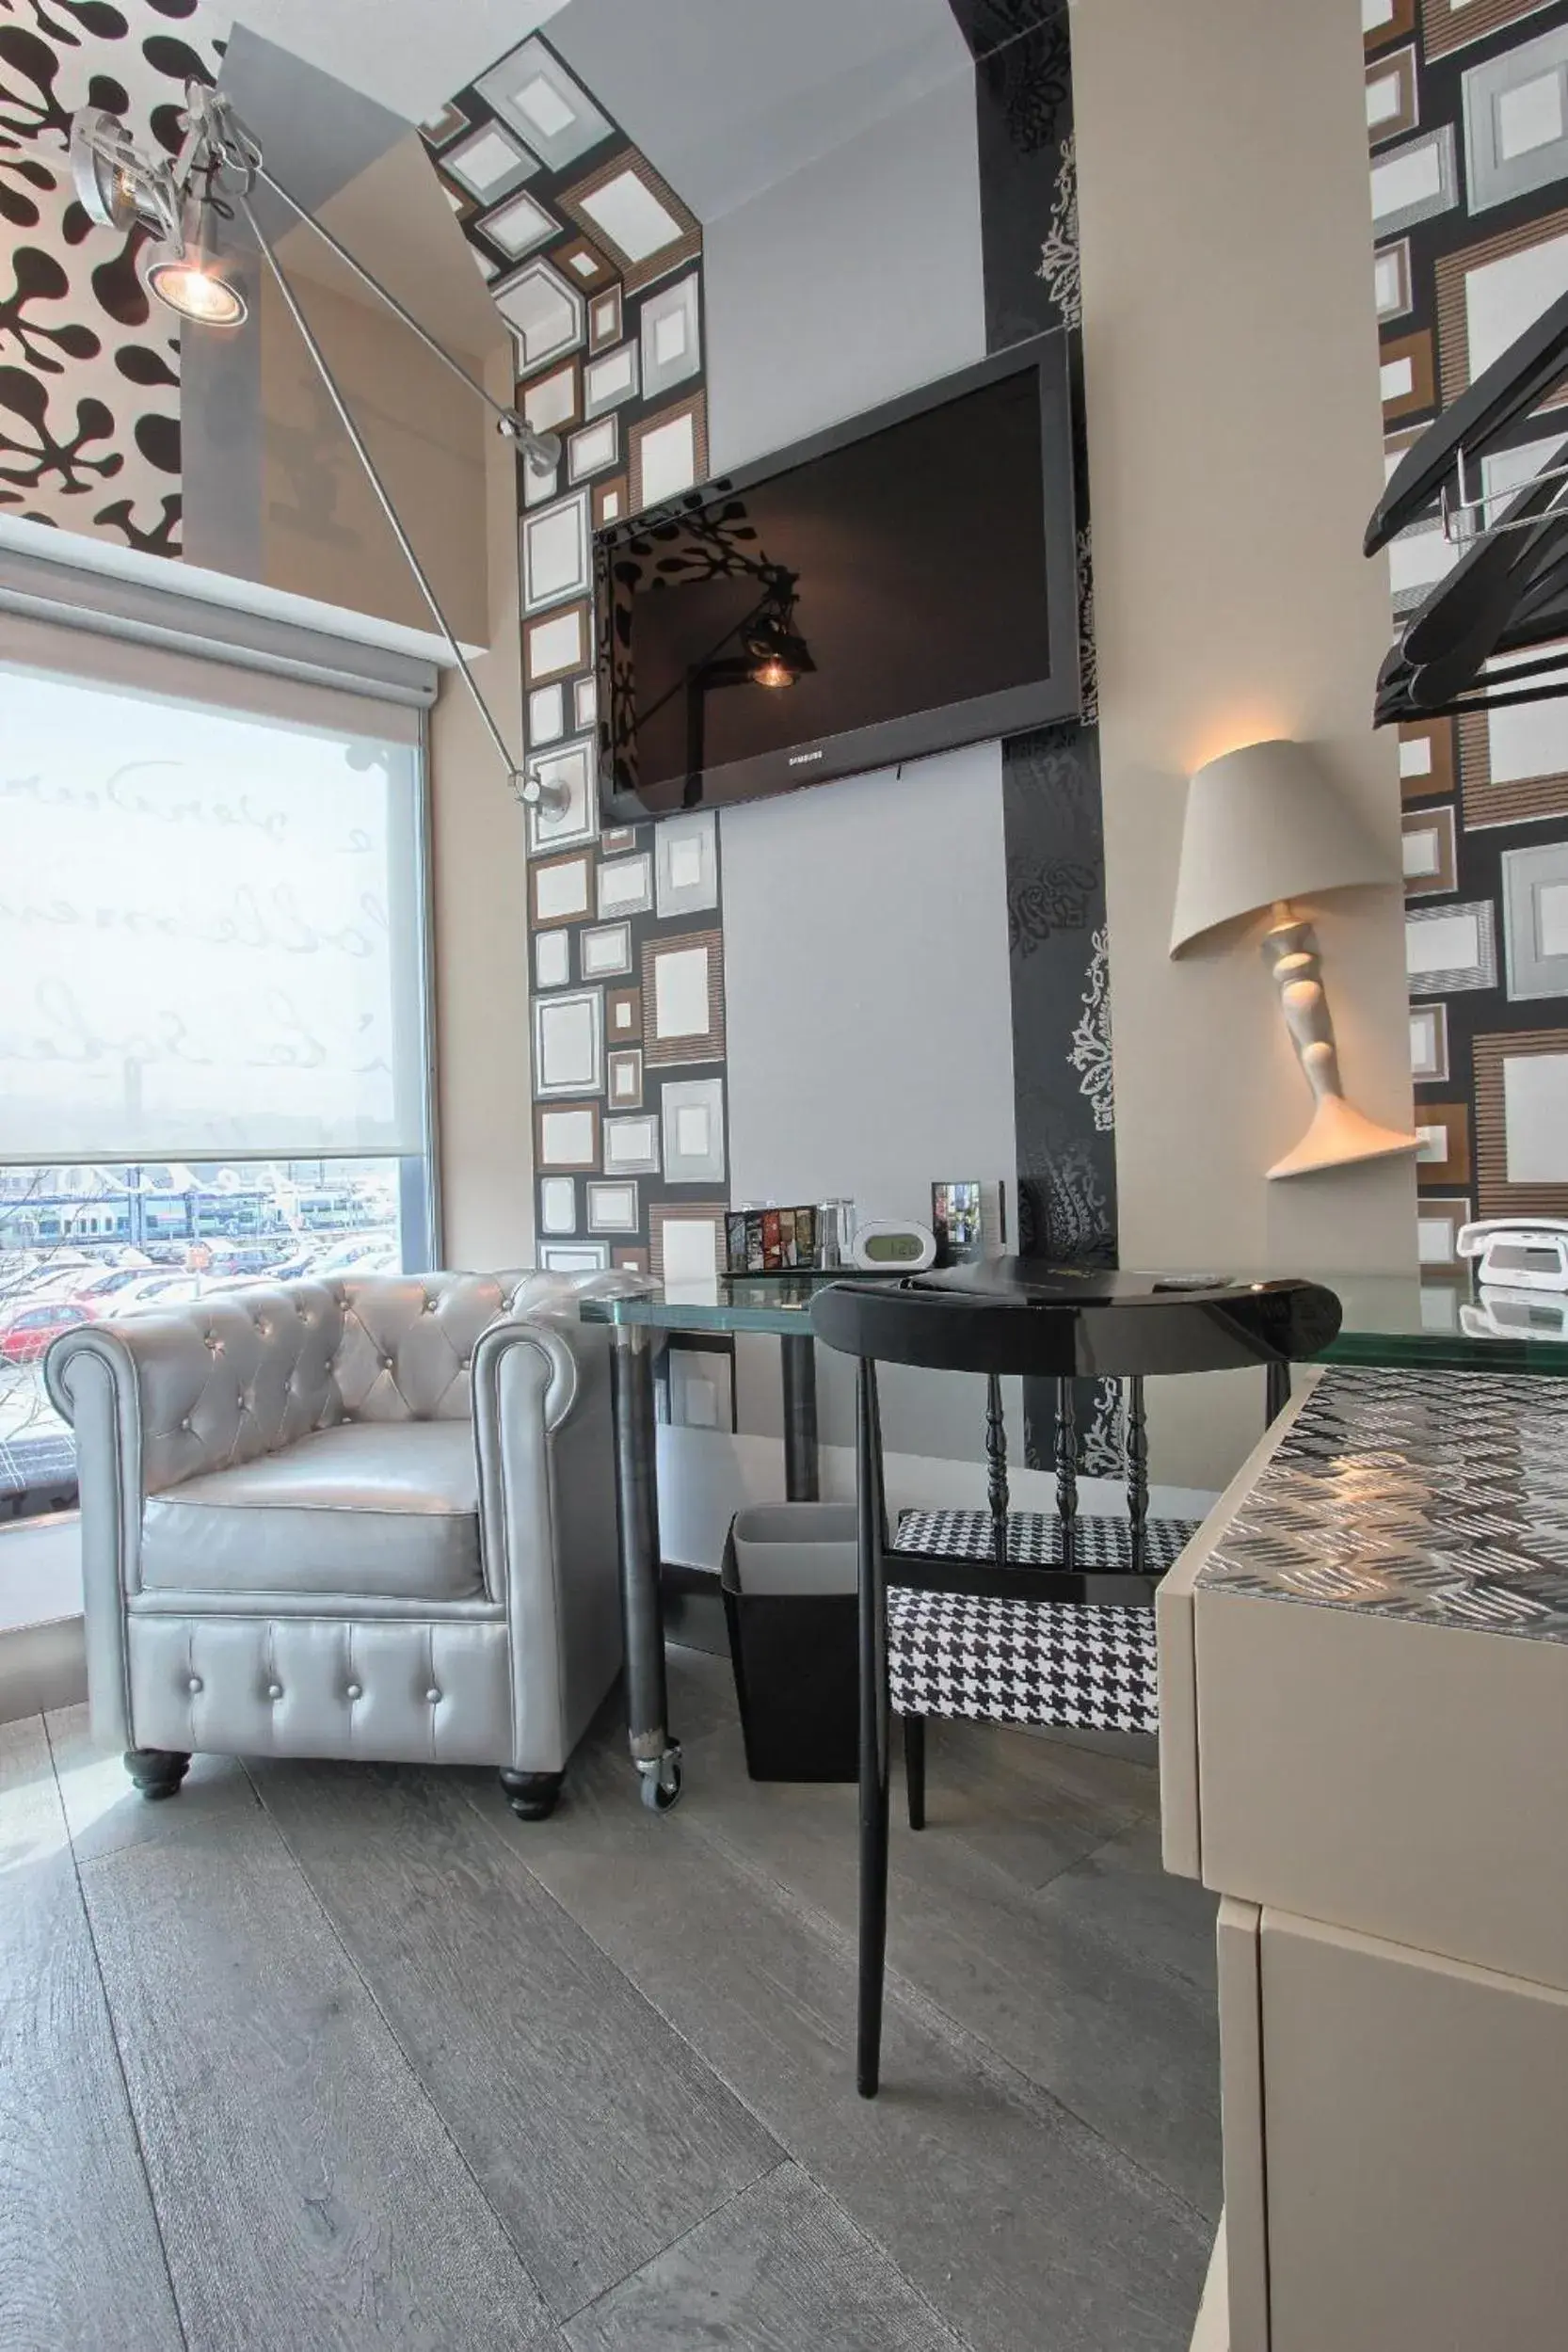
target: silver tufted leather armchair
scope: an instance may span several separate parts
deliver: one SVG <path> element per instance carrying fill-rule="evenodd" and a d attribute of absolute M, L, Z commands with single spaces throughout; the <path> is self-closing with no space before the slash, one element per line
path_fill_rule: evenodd
<path fill-rule="evenodd" d="M 72 1329 L 50 1349 L 45 1372 L 52 1400 L 76 1429 L 90 1703 L 96 1734 L 126 1750 L 127 1768 L 147 1797 L 173 1796 L 195 1752 L 496 1765 L 518 1814 L 538 1819 L 552 1810 L 568 1755 L 619 1669 L 621 1650 L 607 1331 L 577 1319 L 583 1293 L 641 1288 L 636 1276 L 515 1273 L 361 1277 L 254 1286 L 179 1307 Z"/>

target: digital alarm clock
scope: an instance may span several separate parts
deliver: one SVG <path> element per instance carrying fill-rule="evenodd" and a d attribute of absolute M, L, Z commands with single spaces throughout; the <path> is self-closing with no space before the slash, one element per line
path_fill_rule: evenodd
<path fill-rule="evenodd" d="M 852 1265 L 863 1271 L 917 1272 L 932 1267 L 937 1251 L 935 1234 L 927 1227 L 914 1221 L 872 1221 L 857 1229 L 851 1249 Z"/>

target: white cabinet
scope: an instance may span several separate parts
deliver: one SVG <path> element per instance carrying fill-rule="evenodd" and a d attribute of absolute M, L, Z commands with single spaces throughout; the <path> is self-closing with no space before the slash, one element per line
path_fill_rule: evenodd
<path fill-rule="evenodd" d="M 1520 1558 L 1519 1594 L 1540 1593 L 1541 1538 L 1560 1468 L 1536 1419 L 1518 1449 L 1517 1491 L 1499 1507 L 1496 1429 L 1484 1514 L 1475 1511 L 1475 1469 L 1453 1452 L 1423 1458 L 1420 1410 L 1389 1419 L 1390 1382 L 1457 1376 L 1331 1373 L 1275 1427 L 1159 1594 L 1166 1864 L 1218 1890 L 1225 2223 L 1193 2352 L 1537 2352 L 1568 2343 L 1568 1646 L 1553 1604 L 1508 1608 L 1511 1545 Z M 1353 1541 L 1337 1529 L 1318 1576 L 1304 1533 L 1303 1493 L 1360 1518 Z M 1559 1383 L 1533 1382 L 1520 1407 L 1533 1416 Z"/>

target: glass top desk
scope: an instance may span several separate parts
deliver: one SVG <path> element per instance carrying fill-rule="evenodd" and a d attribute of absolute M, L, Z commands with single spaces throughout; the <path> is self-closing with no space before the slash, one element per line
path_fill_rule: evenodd
<path fill-rule="evenodd" d="M 1568 1294 L 1475 1287 L 1467 1275 L 1313 1275 L 1336 1294 L 1345 1311 L 1341 1330 L 1318 1361 L 1369 1366 L 1508 1371 L 1568 1377 Z M 850 1269 L 767 1277 L 720 1276 L 712 1285 L 684 1287 L 675 1294 L 588 1299 L 582 1303 L 583 1320 L 679 1333 L 761 1333 L 809 1345 L 809 1306 L 816 1292 L 834 1281 L 866 1279 L 865 1274 Z"/>
<path fill-rule="evenodd" d="M 584 1320 L 612 1325 L 616 1475 L 632 1753 L 642 1776 L 644 1801 L 659 1809 L 673 1802 L 680 1790 L 680 1749 L 667 1736 L 656 1476 L 654 1361 L 660 1334 L 772 1334 L 781 1340 L 787 1497 L 814 1500 L 820 1492 L 815 1361 L 808 1309 L 817 1291 L 835 1281 L 866 1277 L 847 1269 L 767 1277 L 726 1276 L 663 1295 L 584 1298 L 579 1307 Z M 1511 1372 L 1568 1378 L 1568 1294 L 1476 1288 L 1467 1274 L 1313 1276 L 1337 1294 L 1345 1310 L 1341 1329 L 1317 1361 L 1370 1367 Z M 1269 1417 L 1288 1399 L 1288 1366 L 1269 1366 Z"/>

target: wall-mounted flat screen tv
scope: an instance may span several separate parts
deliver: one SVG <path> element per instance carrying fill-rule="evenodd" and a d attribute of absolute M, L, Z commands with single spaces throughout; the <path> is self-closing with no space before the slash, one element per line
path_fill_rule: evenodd
<path fill-rule="evenodd" d="M 1080 704 L 1072 434 L 1065 337 L 1054 331 L 599 533 L 596 545 L 600 795 L 606 821 L 616 823 L 743 802 L 1073 716 Z"/>

